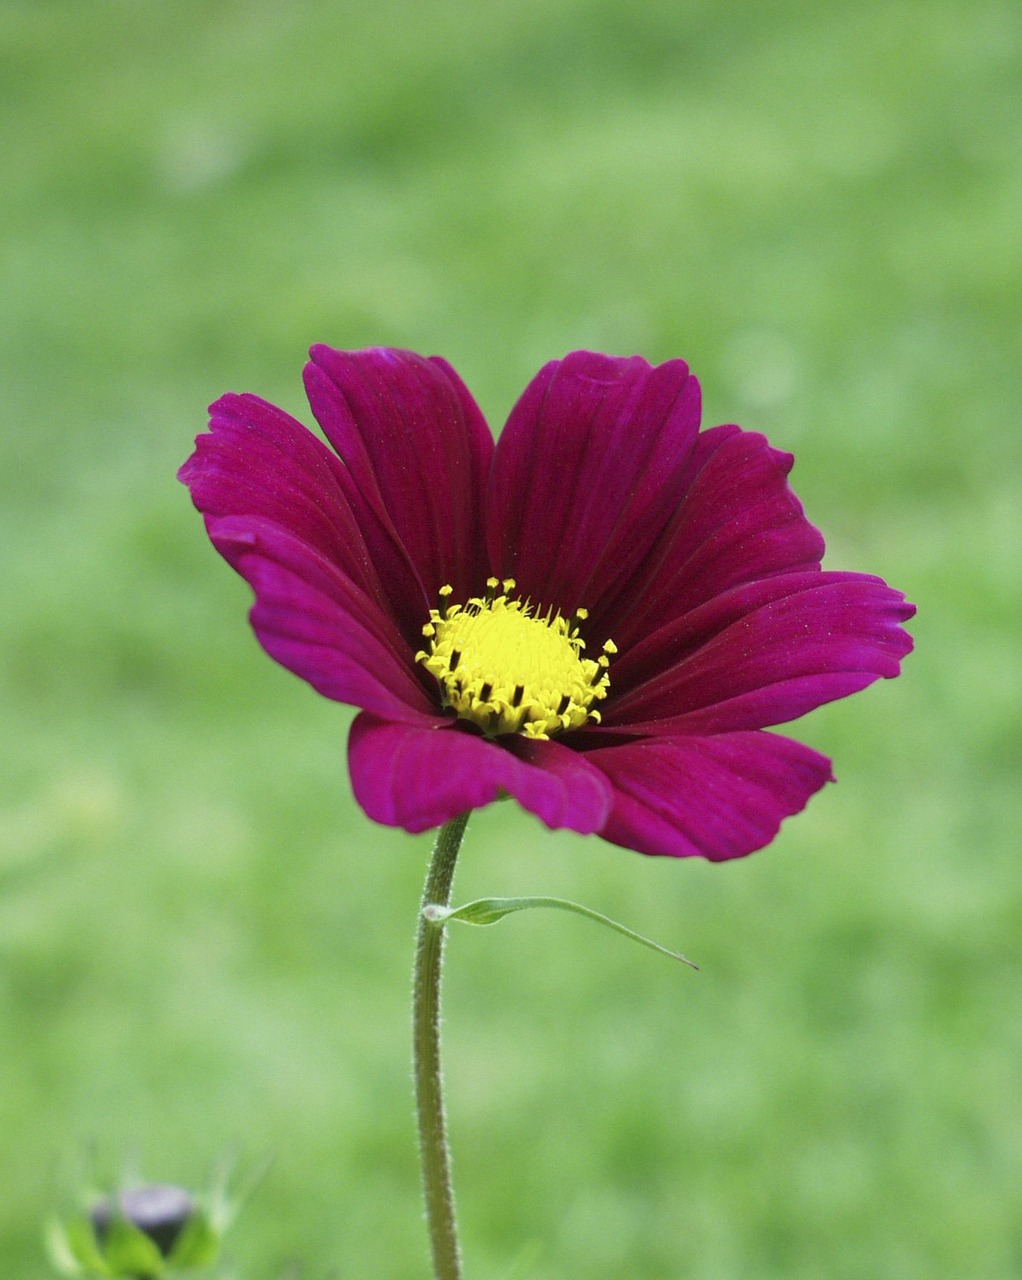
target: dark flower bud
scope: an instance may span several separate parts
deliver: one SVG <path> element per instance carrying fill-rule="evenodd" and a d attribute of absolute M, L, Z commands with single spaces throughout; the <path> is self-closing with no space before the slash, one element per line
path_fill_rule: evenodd
<path fill-rule="evenodd" d="M 111 1191 L 87 1169 L 89 1185 L 74 1193 L 47 1224 L 47 1243 L 52 1261 L 65 1275 L 144 1280 L 165 1280 L 189 1270 L 207 1268 L 216 1263 L 224 1233 L 238 1209 L 264 1175 L 267 1165 L 243 1175 L 240 1187 L 233 1176 L 237 1171 L 234 1160 L 224 1160 L 214 1169 L 210 1187 L 204 1191 L 191 1192 L 169 1183 L 130 1182 L 120 1190 Z"/>
<path fill-rule="evenodd" d="M 90 1218 L 101 1249 L 109 1236 L 111 1223 L 115 1217 L 121 1217 L 147 1236 L 157 1247 L 164 1259 L 169 1256 L 195 1210 L 195 1203 L 192 1196 L 181 1188 L 167 1184 L 149 1184 L 125 1190 L 116 1197 L 105 1197 L 92 1208 Z"/>
<path fill-rule="evenodd" d="M 51 1257 L 60 1270 L 72 1276 L 120 1277 L 124 1280 L 156 1280 L 192 1268 L 208 1266 L 217 1259 L 222 1234 L 233 1210 L 222 1187 L 207 1196 L 196 1196 L 172 1184 L 142 1183 L 97 1198 L 94 1193 L 85 1197 L 79 1209 L 51 1220 L 48 1235 Z"/>

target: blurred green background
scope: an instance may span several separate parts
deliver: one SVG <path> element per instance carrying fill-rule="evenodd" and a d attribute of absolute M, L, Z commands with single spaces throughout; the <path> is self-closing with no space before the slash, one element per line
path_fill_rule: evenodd
<path fill-rule="evenodd" d="M 1022 879 L 1019 868 L 1021 234 L 1020 25 L 1013 0 L 731 4 L 590 0 L 340 3 L 0 0 L 2 184 L 0 678 L 0 1259 L 5 1277 L 47 1276 L 39 1238 L 59 1159 L 95 1140 L 111 1165 L 137 1147 L 147 1176 L 195 1184 L 232 1144 L 277 1162 L 231 1239 L 239 1277 L 421 1277 L 427 1273 L 407 1063 L 410 938 L 430 840 L 372 826 L 352 803 L 344 759 L 349 714 L 265 659 L 245 624 L 248 591 L 213 554 L 174 474 L 219 392 L 251 389 L 306 417 L 299 376 L 308 343 L 400 345 L 450 358 L 496 427 L 539 364 L 576 346 L 689 360 L 703 381 L 707 421 L 736 420 L 799 454 L 794 486 L 828 537 L 830 566 L 879 572 L 918 601 L 917 649 L 902 679 L 811 716 L 795 733 L 834 756 L 839 777 L 767 851 L 728 867 L 645 859 L 589 839 L 550 834 L 509 804 L 474 817 L 455 896 L 528 892 L 577 897 L 694 956 L 704 968 L 694 976 L 573 918 L 539 913 L 452 935 L 446 1017 L 452 1136 L 469 1277 L 569 1280 L 1009 1280 L 1022 1274 Z"/>

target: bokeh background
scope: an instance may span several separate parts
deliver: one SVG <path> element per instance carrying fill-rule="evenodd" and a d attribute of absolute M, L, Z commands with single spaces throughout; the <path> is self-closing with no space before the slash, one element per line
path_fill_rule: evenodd
<path fill-rule="evenodd" d="M 550 833 L 508 804 L 473 818 L 456 896 L 529 892 L 576 897 L 686 951 L 704 966 L 695 976 L 574 918 L 535 913 L 451 936 L 447 1020 L 451 1125 L 468 1275 L 526 1280 L 1007 1280 L 1022 1274 L 1022 875 L 1020 871 L 1020 279 L 1020 24 L 1013 0 L 850 0 L 732 5 L 686 0 L 279 2 L 275 0 L 2 0 L 0 743 L 0 1253 L 5 1277 L 48 1276 L 39 1238 L 61 1162 L 93 1141 L 113 1169 L 134 1148 L 148 1177 L 200 1184 L 212 1159 L 233 1146 L 276 1162 L 230 1240 L 239 1278 L 426 1275 L 407 1055 L 411 933 L 430 841 L 371 826 L 352 802 L 344 760 L 348 710 L 326 702 L 263 656 L 246 628 L 247 590 L 213 554 L 174 474 L 222 390 L 253 390 L 306 417 L 299 375 L 308 343 L 400 345 L 451 359 L 496 427 L 539 364 L 576 346 L 689 360 L 703 382 L 707 421 L 738 420 L 798 454 L 794 486 L 829 538 L 829 566 L 879 572 L 918 601 L 917 648 L 901 679 L 811 716 L 795 733 L 835 757 L 838 777 L 766 852 L 727 867 L 644 859 L 589 839 Z"/>

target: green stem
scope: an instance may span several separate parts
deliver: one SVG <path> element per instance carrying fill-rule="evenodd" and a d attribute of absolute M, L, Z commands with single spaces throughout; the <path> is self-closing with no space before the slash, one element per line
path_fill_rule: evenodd
<path fill-rule="evenodd" d="M 435 1280 L 459 1280 L 461 1274 L 449 1156 L 445 1130 L 440 1053 L 440 988 L 445 930 L 443 923 L 427 918 L 426 909 L 431 906 L 448 907 L 456 862 L 469 813 L 448 821 L 438 833 L 426 881 L 418 927 L 413 990 L 414 1068 L 421 1160 L 426 1212 L 432 1247 Z"/>

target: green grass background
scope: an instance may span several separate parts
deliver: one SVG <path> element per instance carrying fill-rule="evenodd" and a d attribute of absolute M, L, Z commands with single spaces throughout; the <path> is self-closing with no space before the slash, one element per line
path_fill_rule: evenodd
<path fill-rule="evenodd" d="M 277 1161 L 230 1240 L 242 1279 L 413 1278 L 427 1274 L 407 1062 L 410 938 L 430 841 L 370 825 L 352 801 L 344 763 L 348 710 L 324 701 L 261 654 L 246 625 L 247 590 L 212 552 L 174 474 L 222 390 L 254 390 L 305 417 L 299 374 L 308 343 L 403 345 L 451 359 L 496 427 L 539 364 L 576 346 L 688 359 L 703 381 L 707 421 L 737 420 L 798 453 L 795 488 L 828 537 L 830 566 L 880 572 L 918 602 L 917 649 L 902 678 L 811 716 L 796 733 L 834 756 L 839 777 L 765 852 L 727 867 L 644 859 L 593 840 L 551 833 L 508 804 L 472 819 L 456 896 L 526 892 L 574 896 L 690 953 L 704 968 L 695 976 L 574 918 L 537 913 L 451 936 L 447 1017 L 451 1125 L 468 1275 L 479 1280 L 1009 1280 L 1022 1274 L 1022 911 L 1020 771 L 1020 24 L 1013 0 L 731 4 L 589 0 L 341 3 L 169 0 L 0 0 L 2 187 L 0 693 L 0 1274 L 18 1280 L 48 1275 L 39 1240 L 59 1160 L 94 1140 L 111 1166 L 136 1147 L 148 1177 L 196 1184 L 232 1144 Z"/>

